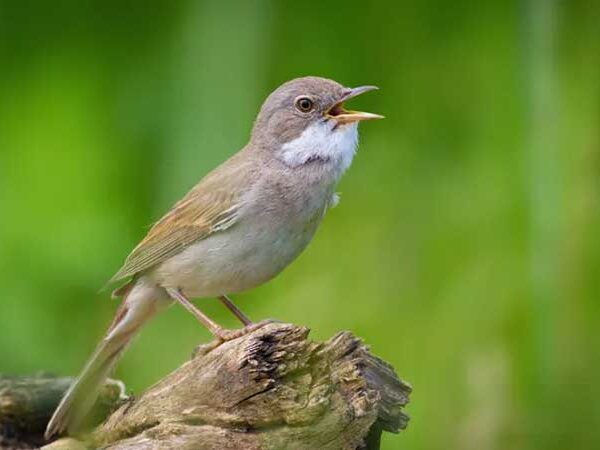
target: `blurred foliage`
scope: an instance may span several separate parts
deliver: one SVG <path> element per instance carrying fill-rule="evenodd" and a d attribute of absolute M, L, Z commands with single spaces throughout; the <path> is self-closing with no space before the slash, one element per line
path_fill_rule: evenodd
<path fill-rule="evenodd" d="M 244 145 L 259 104 L 271 90 L 287 79 L 309 74 L 328 76 L 349 85 L 378 84 L 382 89 L 357 101 L 363 109 L 387 115 L 387 120 L 361 126 L 362 146 L 353 166 L 340 185 L 342 204 L 329 213 L 313 243 L 298 261 L 271 283 L 236 298 L 253 318 L 273 317 L 310 326 L 316 338 L 323 339 L 342 329 L 353 329 L 415 386 L 408 432 L 385 438 L 383 449 L 537 449 L 600 448 L 600 319 L 598 299 L 600 292 L 600 3 L 587 1 L 389 1 L 385 2 L 181 1 L 0 1 L 0 283 L 0 372 L 25 374 L 43 370 L 72 375 L 79 370 L 109 322 L 116 305 L 98 290 L 152 223 L 199 178 Z M 173 308 L 150 324 L 125 357 L 117 373 L 137 393 L 179 365 L 208 334 L 182 308 Z M 208 313 L 230 327 L 236 323 L 214 300 L 202 300 Z"/>

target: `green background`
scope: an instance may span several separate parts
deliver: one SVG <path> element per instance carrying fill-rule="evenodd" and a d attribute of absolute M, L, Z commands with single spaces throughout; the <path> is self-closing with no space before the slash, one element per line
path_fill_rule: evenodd
<path fill-rule="evenodd" d="M 154 220 L 208 171 L 245 144 L 255 114 L 266 95 L 285 80 L 308 74 L 330 77 L 350 86 L 375 83 L 382 89 L 356 100 L 352 106 L 386 115 L 386 120 L 361 125 L 361 146 L 353 166 L 341 182 L 342 202 L 326 218 L 309 249 L 273 282 L 235 298 L 253 319 L 272 317 L 309 326 L 315 338 L 324 339 L 344 328 L 357 333 L 414 386 L 408 431 L 384 437 L 383 449 L 537 449 L 600 448 L 600 194 L 600 1 L 345 1 L 341 2 L 223 1 L 198 2 L 68 1 L 0 1 L 0 372 L 26 375 L 42 370 L 75 375 L 91 352 L 117 306 L 101 288 Z M 137 393 L 182 363 L 208 335 L 184 309 L 174 307 L 151 323 L 128 352 L 116 373 Z M 229 327 L 236 323 L 214 299 L 201 301 L 207 312 Z"/>

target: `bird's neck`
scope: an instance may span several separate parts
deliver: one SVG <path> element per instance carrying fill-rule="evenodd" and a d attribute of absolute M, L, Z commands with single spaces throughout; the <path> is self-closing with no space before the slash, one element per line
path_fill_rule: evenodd
<path fill-rule="evenodd" d="M 296 138 L 282 145 L 280 149 L 275 151 L 275 156 L 287 166 L 294 169 L 304 166 L 321 166 L 320 169 L 329 172 L 336 181 L 350 166 L 357 149 L 358 139 L 357 124 L 349 124 L 336 127 L 327 122 L 318 122 L 309 126 Z"/>

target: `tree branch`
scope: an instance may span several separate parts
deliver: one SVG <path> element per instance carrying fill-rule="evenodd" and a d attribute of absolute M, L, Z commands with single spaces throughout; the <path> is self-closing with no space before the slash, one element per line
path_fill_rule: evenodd
<path fill-rule="evenodd" d="M 408 402 L 410 386 L 398 379 L 391 366 L 371 354 L 359 340 L 347 332 L 340 333 L 324 343 L 310 342 L 306 328 L 288 324 L 270 324 L 241 338 L 218 345 L 201 346 L 193 358 L 145 392 L 140 398 L 129 400 L 116 409 L 88 438 L 86 445 L 114 450 L 152 449 L 235 450 L 304 450 L 308 449 L 333 450 L 374 450 L 379 448 L 381 431 L 396 432 L 406 427 L 408 418 L 401 410 Z M 73 448 L 74 441 L 59 440 L 44 449 Z"/>

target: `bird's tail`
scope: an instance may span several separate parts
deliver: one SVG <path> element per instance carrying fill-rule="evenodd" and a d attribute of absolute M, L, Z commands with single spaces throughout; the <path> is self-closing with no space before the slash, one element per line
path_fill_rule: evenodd
<path fill-rule="evenodd" d="M 106 335 L 99 344 L 79 376 L 64 395 L 48 424 L 45 433 L 45 438 L 48 440 L 55 435 L 59 435 L 67 431 L 73 431 L 78 428 L 94 404 L 101 388 L 128 345 L 140 329 L 156 312 L 156 300 L 139 296 L 135 299 L 126 298 L 134 296 L 127 295 L 117 312 L 115 318 Z"/>

